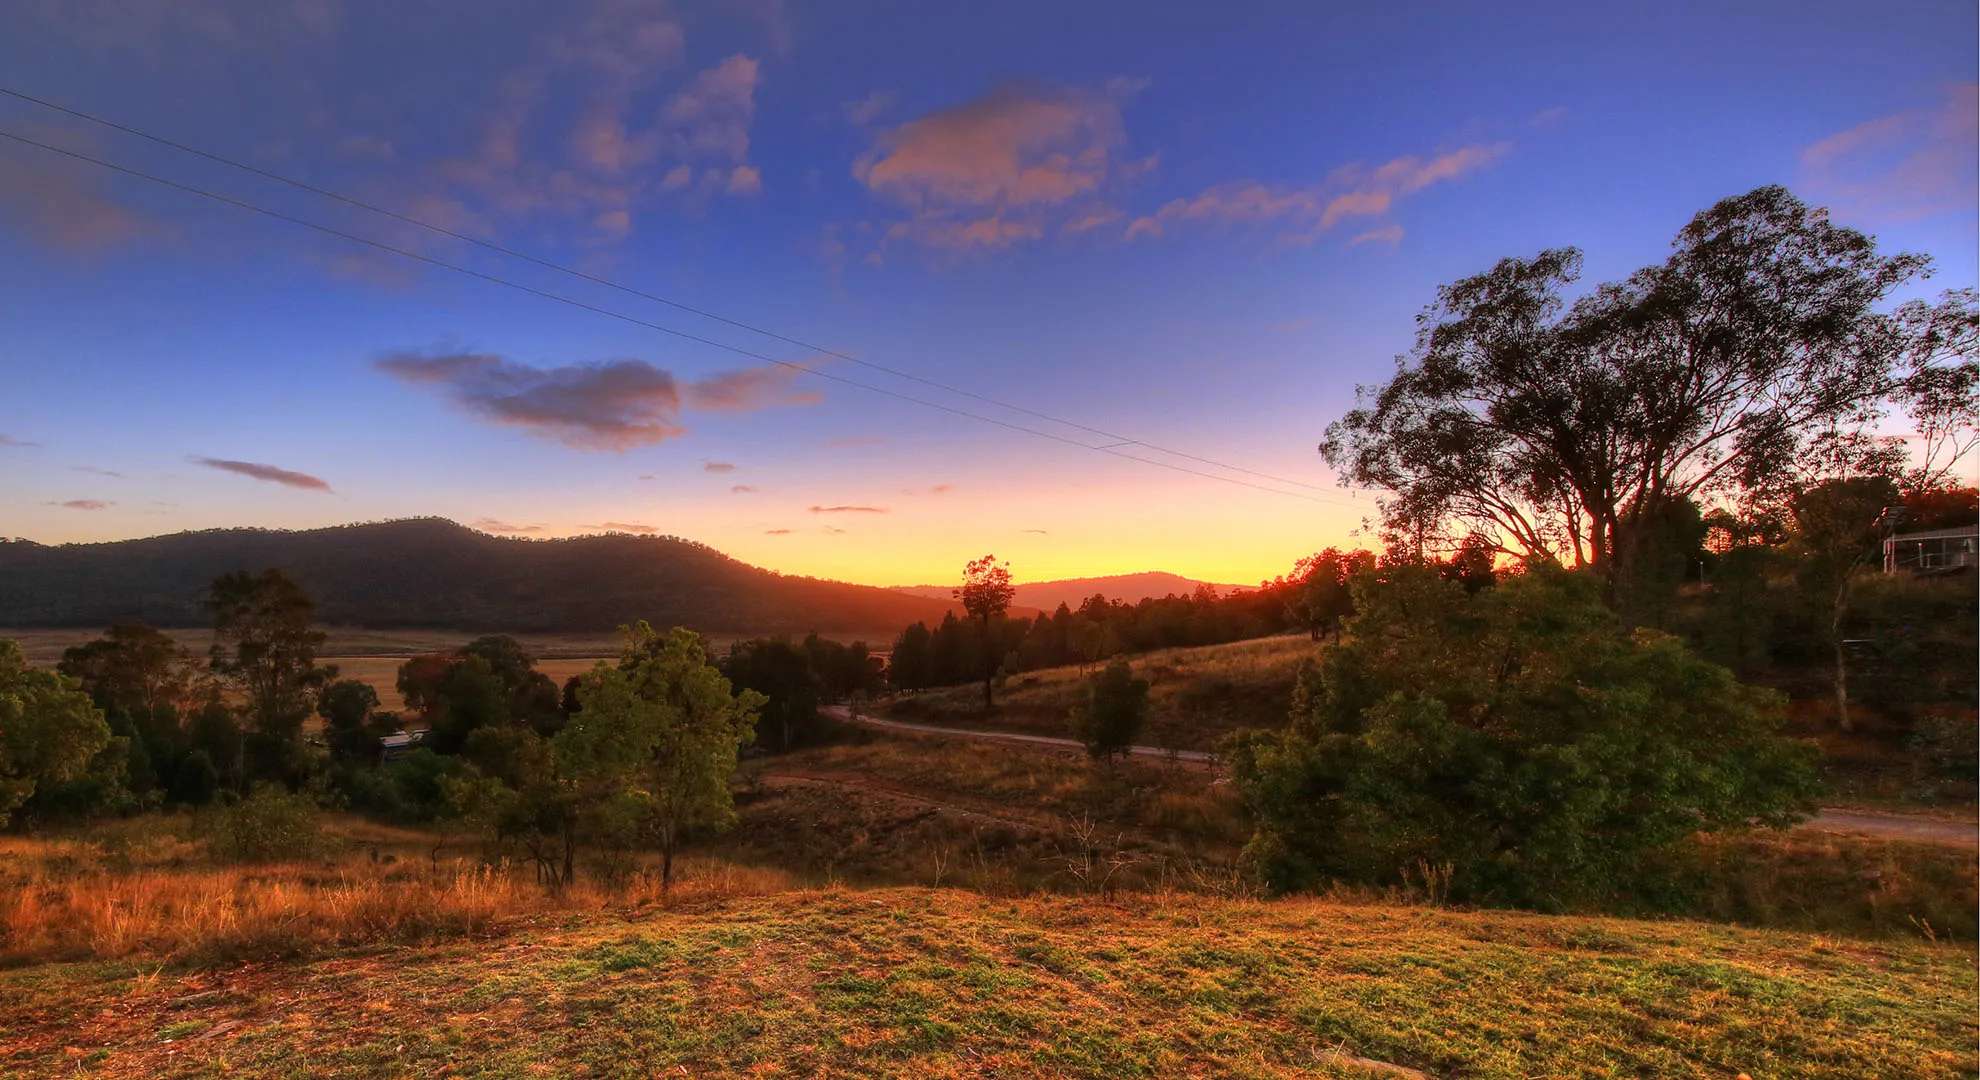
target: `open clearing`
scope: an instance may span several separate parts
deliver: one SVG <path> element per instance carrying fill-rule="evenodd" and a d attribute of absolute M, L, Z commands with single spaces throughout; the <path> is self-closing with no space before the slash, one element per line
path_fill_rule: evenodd
<path fill-rule="evenodd" d="M 1150 682 L 1149 709 L 1140 742 L 1164 748 L 1209 752 L 1228 733 L 1243 727 L 1276 728 L 1284 724 L 1300 662 L 1316 655 L 1320 647 L 1303 635 L 1261 638 L 1219 645 L 1159 650 L 1127 657 L 1136 676 Z M 990 713 L 983 710 L 981 685 L 940 688 L 897 699 L 880 711 L 892 720 L 969 728 L 988 728 L 1048 736 L 1065 736 L 1067 715 L 1080 698 L 1085 676 L 1078 666 L 1069 666 L 1026 673 L 1009 679 Z"/>
<path fill-rule="evenodd" d="M 694 907 L 549 918 L 489 939 L 210 971 L 165 970 L 133 963 L 55 964 L 0 973 L 0 1066 L 22 1076 L 814 1076 L 843 1077 L 1112 1076 L 1371 1077 L 1360 1057 L 1446 1077 L 1946 1078 L 1973 1075 L 1976 1001 L 1971 949 L 1922 942 L 1874 943 L 1700 925 L 1343 905 L 1309 901 L 1247 902 L 1193 898 L 999 900 L 951 890 L 806 891 L 702 902 Z"/>

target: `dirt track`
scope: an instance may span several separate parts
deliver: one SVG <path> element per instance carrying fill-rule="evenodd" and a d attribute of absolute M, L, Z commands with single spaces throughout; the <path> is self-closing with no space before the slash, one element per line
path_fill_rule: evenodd
<path fill-rule="evenodd" d="M 1799 827 L 1805 830 L 1871 836 L 1883 839 L 1972 847 L 1980 845 L 1980 825 L 1861 811 L 1824 810 Z M 1064 750 L 1083 751 L 1075 740 L 1017 733 L 963 729 L 897 721 L 862 715 L 854 718 L 847 706 L 824 706 L 820 712 L 835 720 L 879 729 L 992 741 L 1013 742 Z M 1159 760 L 1174 760 L 1199 767 L 1216 765 L 1215 756 L 1199 751 L 1173 751 L 1160 747 L 1134 746 L 1131 754 Z"/>

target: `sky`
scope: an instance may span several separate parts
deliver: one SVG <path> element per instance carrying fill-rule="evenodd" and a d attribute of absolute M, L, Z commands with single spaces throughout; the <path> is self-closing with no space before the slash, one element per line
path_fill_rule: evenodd
<path fill-rule="evenodd" d="M 0 535 L 63 544 L 237 525 L 294 528 L 438 514 L 502 535 L 550 538 L 611 529 L 688 537 L 772 570 L 878 584 L 953 581 L 968 558 L 994 552 L 1024 581 L 1160 569 L 1218 582 L 1256 583 L 1323 546 L 1367 543 L 1373 495 L 1340 488 L 1315 449 L 1327 426 L 1392 370 L 1439 285 L 1550 246 L 1581 247 L 1589 285 L 1663 259 L 1682 224 L 1718 199 L 1779 182 L 1892 250 L 1928 253 L 1937 269 L 1920 294 L 1976 283 L 1976 8 L 1967 2 L 1668 4 L 928 3 L 588 0 L 557 4 L 448 0 L 0 0 L 0 86 L 540 260 L 524 260 L 15 98 L 0 96 L 0 131 L 182 185 L 176 187 L 0 137 Z"/>

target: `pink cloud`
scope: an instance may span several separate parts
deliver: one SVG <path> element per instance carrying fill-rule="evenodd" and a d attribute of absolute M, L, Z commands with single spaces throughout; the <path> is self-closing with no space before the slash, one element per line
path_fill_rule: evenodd
<path fill-rule="evenodd" d="M 1349 241 L 1349 246 L 1373 243 L 1395 247 L 1404 236 L 1404 228 L 1399 224 L 1392 223 L 1385 226 L 1359 233 Z"/>
<path fill-rule="evenodd" d="M 325 493 L 333 493 L 330 485 L 322 479 L 312 475 L 281 468 L 269 464 L 232 460 L 195 457 L 192 461 L 203 466 L 289 487 Z"/>
<path fill-rule="evenodd" d="M 1407 155 L 1372 169 L 1356 164 L 1337 169 L 1323 184 L 1300 188 L 1269 185 L 1250 179 L 1213 186 L 1194 197 L 1173 199 L 1154 213 L 1133 220 L 1124 233 L 1125 240 L 1163 237 L 1172 226 L 1190 224 L 1235 227 L 1277 226 L 1283 243 L 1309 244 L 1347 218 L 1380 216 L 1390 211 L 1399 198 L 1487 167 L 1509 152 L 1509 143 L 1471 145 L 1426 159 Z M 1385 228 L 1360 234 L 1370 240 L 1384 240 L 1389 234 Z"/>
<path fill-rule="evenodd" d="M 470 523 L 470 527 L 488 533 L 516 535 L 536 534 L 545 531 L 545 526 L 540 524 L 519 525 L 492 518 L 484 517 Z"/>
<path fill-rule="evenodd" d="M 824 399 L 817 391 L 792 389 L 791 383 L 801 373 L 789 367 L 765 366 L 721 372 L 687 385 L 688 401 L 692 408 L 710 411 L 752 411 L 766 407 L 817 404 Z"/>
<path fill-rule="evenodd" d="M 1980 88 L 1969 82 L 1952 88 L 1938 105 L 1903 111 L 1863 122 L 1810 145 L 1801 154 L 1801 166 L 1812 194 L 1847 211 L 1896 220 L 1914 220 L 1956 210 L 1971 210 L 1976 182 L 1976 127 L 1980 127 Z"/>

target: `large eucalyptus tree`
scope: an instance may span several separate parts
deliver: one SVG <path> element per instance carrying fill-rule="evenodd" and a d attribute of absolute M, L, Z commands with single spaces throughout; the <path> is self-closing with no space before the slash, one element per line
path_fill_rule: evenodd
<path fill-rule="evenodd" d="M 1849 445 L 1895 408 L 1910 410 L 1922 431 L 1972 431 L 1976 308 L 1973 290 L 1946 293 L 1935 306 L 1918 301 L 1891 309 L 1893 293 L 1930 272 L 1925 256 L 1880 254 L 1871 240 L 1775 185 L 1725 200 L 1697 215 L 1679 234 L 1668 260 L 1567 302 L 1582 265 L 1578 250 L 1556 249 L 1503 261 L 1485 273 L 1444 286 L 1420 316 L 1416 346 L 1385 385 L 1363 388 L 1359 406 L 1329 428 L 1320 450 L 1347 482 L 1387 490 L 1381 510 L 1392 546 L 1447 547 L 1468 536 L 1485 538 L 1507 554 L 1593 568 L 1613 583 L 1650 530 L 1681 499 L 1701 504 L 1761 492 L 1820 446 Z"/>

